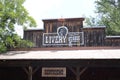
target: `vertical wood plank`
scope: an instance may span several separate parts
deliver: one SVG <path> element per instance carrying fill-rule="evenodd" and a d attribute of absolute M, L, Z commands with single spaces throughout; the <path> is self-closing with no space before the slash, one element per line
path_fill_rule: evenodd
<path fill-rule="evenodd" d="M 32 66 L 29 66 L 28 69 L 29 69 L 28 80 L 32 80 L 32 76 L 33 72 L 32 73 L 33 69 L 32 71 Z"/>
<path fill-rule="evenodd" d="M 80 76 L 86 71 L 87 67 L 84 67 L 83 69 L 79 66 L 74 67 L 77 69 L 73 69 L 72 67 L 68 67 L 75 75 L 76 76 L 76 80 L 80 80 Z"/>

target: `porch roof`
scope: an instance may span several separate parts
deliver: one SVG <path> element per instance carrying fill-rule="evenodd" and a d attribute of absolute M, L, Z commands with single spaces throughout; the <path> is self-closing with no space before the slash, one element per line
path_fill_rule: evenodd
<path fill-rule="evenodd" d="M 89 50 L 79 50 L 75 49 L 77 50 L 45 50 L 29 51 L 10 51 L 6 53 L 2 54 L 0 54 L 0 60 L 22 60 L 20 59 L 28 60 L 26 59 L 40 60 L 49 59 L 47 60 L 52 59 L 120 59 L 120 49 L 105 49 Z"/>

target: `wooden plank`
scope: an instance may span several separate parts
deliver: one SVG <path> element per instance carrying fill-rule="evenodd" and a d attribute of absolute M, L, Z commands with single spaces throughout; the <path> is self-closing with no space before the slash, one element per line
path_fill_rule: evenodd
<path fill-rule="evenodd" d="M 64 25 L 65 26 L 68 28 L 69 32 L 80 32 L 80 31 L 84 32 L 84 45 L 77 45 L 79 46 L 75 45 L 78 47 L 84 46 L 84 47 L 88 46 L 87 47 L 105 46 L 120 46 L 120 38 L 116 37 L 118 38 L 106 38 L 105 29 L 105 27 L 101 27 L 87 28 L 83 28 L 83 20 L 85 19 L 79 18 L 71 18 L 69 19 L 65 19 L 64 22 L 62 22 L 57 19 L 53 19 L 43 20 L 44 22 L 44 32 L 43 30 L 39 32 L 37 31 L 39 30 L 32 30 L 24 31 L 24 39 L 29 40 L 36 44 L 36 46 L 33 46 L 38 48 L 42 47 L 46 47 L 42 45 L 42 40 L 43 40 L 42 38 L 43 32 L 46 33 L 53 33 L 57 32 L 57 28 Z M 65 47 L 63 46 L 47 46 L 50 47 Z M 40 36 L 40 38 L 37 38 L 37 36 Z M 69 47 L 68 45 L 67 47 Z"/>
<path fill-rule="evenodd" d="M 32 78 L 34 74 L 40 67 L 38 65 L 34 70 L 32 66 L 27 66 L 29 67 L 22 67 L 26 74 L 27 74 L 28 80 L 32 80 Z"/>
<path fill-rule="evenodd" d="M 80 80 L 80 78 L 85 71 L 86 71 L 87 67 L 84 67 L 82 70 L 80 66 L 76 66 L 75 68 L 77 69 L 73 69 L 73 68 L 69 66 L 68 68 L 75 74 L 76 78 L 76 80 Z"/>
<path fill-rule="evenodd" d="M 28 76 L 28 80 L 32 80 L 32 76 L 33 72 L 31 71 L 33 71 L 32 66 L 29 66 L 28 69 L 29 71 Z"/>

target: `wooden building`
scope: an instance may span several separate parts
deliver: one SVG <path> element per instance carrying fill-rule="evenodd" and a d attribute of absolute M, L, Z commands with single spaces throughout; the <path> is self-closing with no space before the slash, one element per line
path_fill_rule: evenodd
<path fill-rule="evenodd" d="M 107 29 L 103 26 L 91 27 L 84 27 L 83 24 L 84 18 L 68 18 L 64 19 L 49 19 L 43 20 L 44 24 L 44 30 L 25 30 L 24 33 L 24 39 L 26 39 L 32 41 L 35 45 L 34 47 L 40 48 L 43 47 L 48 47 L 48 45 L 46 46 L 43 45 L 43 34 L 47 34 L 49 35 L 53 33 L 54 33 L 58 34 L 57 33 L 58 28 L 63 26 L 67 28 L 68 29 L 68 33 L 71 33 L 67 35 L 74 35 L 70 32 L 74 32 L 74 34 L 76 34 L 82 32 L 83 34 L 83 38 L 81 38 L 84 44 L 80 45 L 80 43 L 81 39 L 79 42 L 73 43 L 75 44 L 71 46 L 81 47 L 80 46 L 84 47 L 88 46 L 86 47 L 92 47 L 90 46 L 94 47 L 107 46 L 120 46 L 120 36 L 107 36 L 105 33 L 105 29 Z M 49 45 L 49 47 L 59 47 L 62 45 L 58 45 L 54 44 L 56 45 Z M 72 47 L 69 45 L 64 45 L 61 47 Z M 76 32 L 78 33 L 75 33 Z"/>
<path fill-rule="evenodd" d="M 44 30 L 25 30 L 24 33 L 24 39 L 26 39 L 31 41 L 36 45 L 32 48 L 20 49 L 14 49 L 14 51 L 10 51 L 6 53 L 2 54 L 0 54 L 0 80 L 120 80 L 120 50 L 120 37 L 118 36 L 107 36 L 105 33 L 105 27 L 98 27 L 84 28 L 83 25 L 84 18 L 68 18 L 66 19 L 49 19 L 43 20 L 44 24 Z"/>

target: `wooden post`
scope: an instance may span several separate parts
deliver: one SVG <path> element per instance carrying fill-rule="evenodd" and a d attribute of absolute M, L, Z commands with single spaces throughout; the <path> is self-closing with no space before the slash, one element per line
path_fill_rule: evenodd
<path fill-rule="evenodd" d="M 76 75 L 76 80 L 80 80 L 80 76 L 78 75 Z"/>
<path fill-rule="evenodd" d="M 80 67 L 77 67 L 76 70 L 76 80 L 80 80 Z"/>
<path fill-rule="evenodd" d="M 75 70 L 71 67 L 68 68 L 76 75 L 76 80 L 80 80 L 80 76 L 84 73 L 84 71 L 88 68 L 86 67 L 80 70 L 80 67 L 78 65 Z"/>
<path fill-rule="evenodd" d="M 27 68 L 23 67 L 23 69 L 26 73 L 28 77 L 28 80 L 32 80 L 32 75 L 33 73 L 32 66 L 28 66 Z"/>
<path fill-rule="evenodd" d="M 33 76 L 33 75 L 40 67 L 39 66 L 37 67 L 33 70 L 32 66 L 28 66 L 27 68 L 23 67 L 23 68 L 26 73 L 28 77 L 28 80 L 32 80 Z"/>
<path fill-rule="evenodd" d="M 28 67 L 29 71 L 28 76 L 28 80 L 32 80 L 32 72 L 33 74 L 32 70 L 32 66 L 30 66 Z"/>

